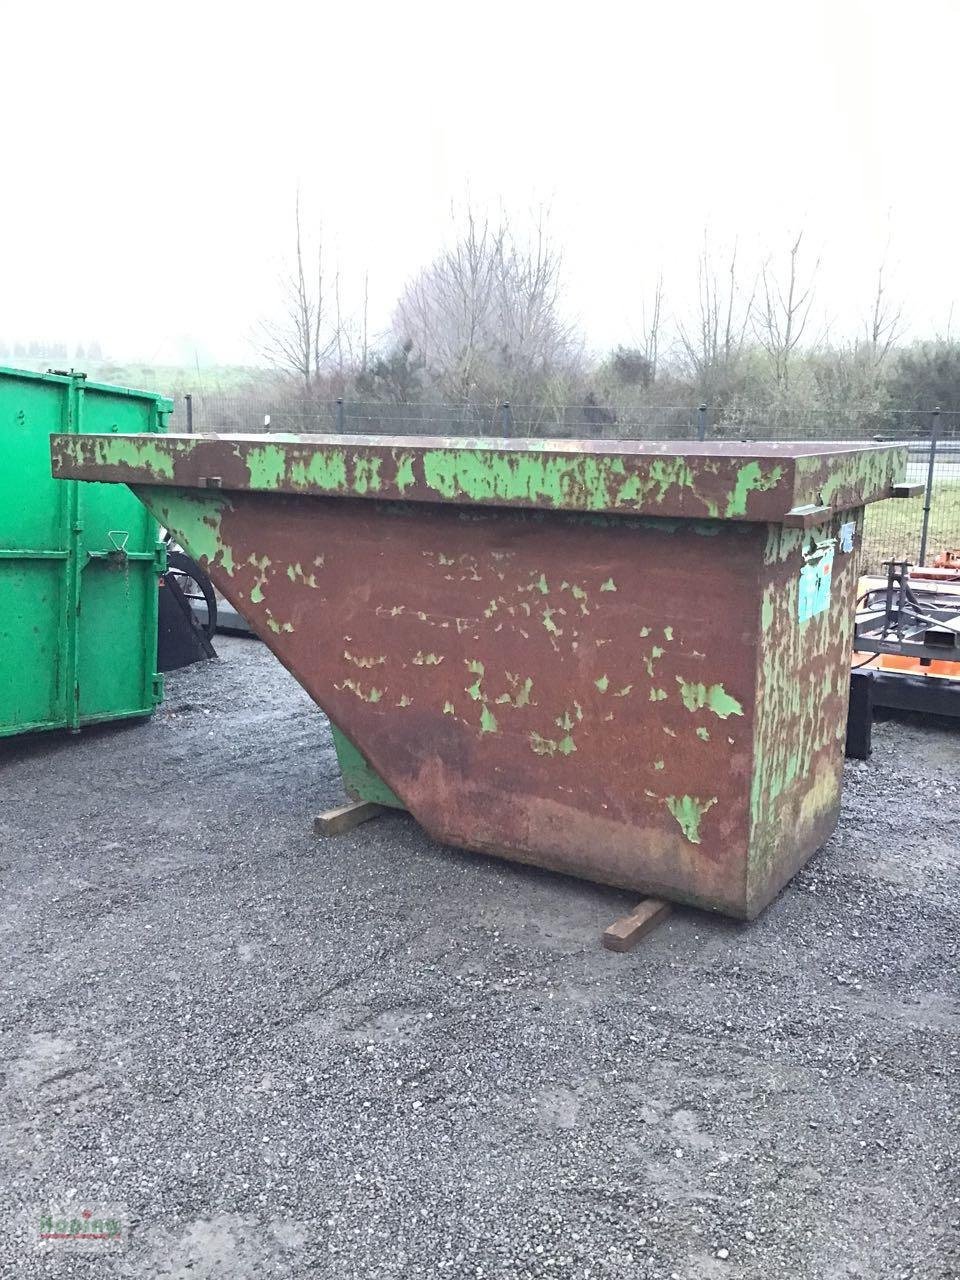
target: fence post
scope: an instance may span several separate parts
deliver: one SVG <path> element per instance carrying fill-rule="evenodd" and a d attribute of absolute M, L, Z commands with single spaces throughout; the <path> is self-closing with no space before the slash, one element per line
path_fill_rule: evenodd
<path fill-rule="evenodd" d="M 509 402 L 503 402 L 501 406 L 501 429 L 503 438 L 509 436 L 511 431 L 511 411 Z"/>
<path fill-rule="evenodd" d="M 193 434 L 193 398 L 191 393 L 186 393 L 185 397 L 186 417 L 186 430 L 188 434 Z"/>
<path fill-rule="evenodd" d="M 935 474 L 935 465 L 940 426 L 940 417 L 941 411 L 938 406 L 931 412 L 929 457 L 924 502 L 918 563 L 921 567 L 925 564 L 932 499 L 932 493 Z"/>
<path fill-rule="evenodd" d="M 336 402 L 337 410 L 337 434 L 344 434 L 344 402 L 342 397 L 338 397 Z"/>
<path fill-rule="evenodd" d="M 701 403 L 698 408 L 698 418 L 697 439 L 700 441 L 705 441 L 707 429 L 707 409 L 708 407 L 706 403 Z"/>

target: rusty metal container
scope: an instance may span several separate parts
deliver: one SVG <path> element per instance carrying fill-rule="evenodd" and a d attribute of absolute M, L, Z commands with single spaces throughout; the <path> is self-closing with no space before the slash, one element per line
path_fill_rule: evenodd
<path fill-rule="evenodd" d="M 849 667 L 863 506 L 893 494 L 907 462 L 902 448 L 844 443 L 757 443 L 493 441 L 366 437 L 59 436 L 52 437 L 53 473 L 58 477 L 126 483 L 205 567 L 219 588 L 310 693 L 335 725 L 347 785 L 356 795 L 405 807 L 437 840 L 748 918 L 759 912 L 834 829 L 839 806 Z"/>

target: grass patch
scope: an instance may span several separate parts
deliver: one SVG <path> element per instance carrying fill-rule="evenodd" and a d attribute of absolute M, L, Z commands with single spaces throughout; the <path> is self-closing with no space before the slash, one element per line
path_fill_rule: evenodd
<path fill-rule="evenodd" d="M 863 538 L 862 572 L 881 572 L 882 561 L 894 559 L 918 563 L 924 500 L 922 495 L 914 498 L 889 500 L 873 503 L 866 508 Z M 927 558 L 928 564 L 939 552 L 960 546 L 960 483 L 934 484 L 929 525 Z"/>

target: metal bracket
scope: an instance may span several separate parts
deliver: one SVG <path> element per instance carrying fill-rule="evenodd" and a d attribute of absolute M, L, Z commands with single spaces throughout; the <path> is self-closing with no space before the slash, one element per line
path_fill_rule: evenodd
<path fill-rule="evenodd" d="M 113 530 L 108 532 L 107 536 L 114 552 L 120 555 L 125 555 L 127 543 L 129 539 L 129 531 Z"/>
<path fill-rule="evenodd" d="M 785 527 L 807 529 L 827 522 L 835 514 L 830 506 L 818 506 L 810 504 L 790 509 L 784 516 L 782 522 Z"/>
<path fill-rule="evenodd" d="M 925 491 L 925 485 L 921 483 L 896 483 L 892 486 L 891 497 L 903 499 L 922 495 Z"/>

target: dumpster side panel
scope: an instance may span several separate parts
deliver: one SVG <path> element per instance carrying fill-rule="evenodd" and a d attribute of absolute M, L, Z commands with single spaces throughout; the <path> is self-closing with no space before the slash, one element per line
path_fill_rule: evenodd
<path fill-rule="evenodd" d="M 156 670 L 158 573 L 157 526 L 149 512 L 128 488 L 102 483 L 84 484 L 79 491 L 81 572 L 78 641 L 79 714 L 82 722 L 151 713 L 160 697 Z M 81 432 L 155 433 L 162 429 L 164 401 L 86 386 L 82 389 Z"/>
<path fill-rule="evenodd" d="M 133 495 L 115 485 L 84 485 L 52 478 L 49 462 L 51 433 L 66 432 L 71 440 L 83 432 L 155 432 L 163 429 L 171 403 L 151 394 L 88 385 L 81 376 L 40 374 L 0 369 L 0 653 L 0 736 L 36 729 L 77 726 L 83 722 L 152 712 L 159 692 L 155 679 L 157 569 L 155 524 Z M 125 554 L 122 574 L 109 558 L 120 546 Z"/>
<path fill-rule="evenodd" d="M 65 713 L 61 705 L 61 675 L 59 653 L 61 621 L 64 615 L 65 559 L 0 557 L 0 720 L 0 737 L 61 722 Z"/>
<path fill-rule="evenodd" d="M 251 493 L 206 493 L 157 487 L 138 490 L 153 512 L 207 568 L 218 588 L 252 624 L 401 802 L 439 840 L 737 914 L 745 912 L 748 796 L 751 776 L 759 575 L 767 527 L 736 522 L 695 522 L 449 507 Z"/>
<path fill-rule="evenodd" d="M 64 664 L 69 561 L 71 549 L 70 519 L 77 482 L 65 484 L 52 478 L 49 465 L 49 432 L 69 429 L 70 380 L 26 378 L 0 370 L 0 655 L 0 736 L 61 723 L 67 715 Z"/>
<path fill-rule="evenodd" d="M 761 650 L 757 673 L 756 760 L 751 797 L 751 846 L 748 885 L 749 914 L 756 915 L 813 853 L 825 843 L 835 828 L 840 804 L 852 637 L 863 511 L 858 509 L 842 513 L 829 523 L 804 531 L 770 525 L 762 573 Z"/>

